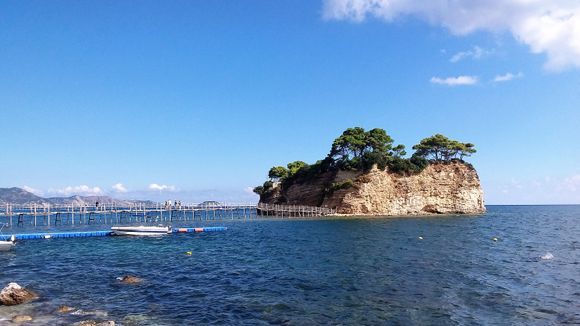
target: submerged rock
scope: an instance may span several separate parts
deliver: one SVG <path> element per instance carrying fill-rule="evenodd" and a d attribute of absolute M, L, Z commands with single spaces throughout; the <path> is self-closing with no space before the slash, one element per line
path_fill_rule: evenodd
<path fill-rule="evenodd" d="M 74 308 L 64 305 L 62 305 L 58 307 L 57 312 L 58 313 L 68 313 L 74 310 Z"/>
<path fill-rule="evenodd" d="M 81 310 L 83 309 L 79 309 L 69 314 L 79 316 L 88 316 L 107 317 L 108 315 L 109 314 L 105 311 L 99 310 L 89 311 Z"/>
<path fill-rule="evenodd" d="M 124 325 L 139 325 L 146 324 L 150 319 L 147 315 L 139 314 L 136 314 L 132 315 L 128 315 L 123 318 L 122 323 Z"/>
<path fill-rule="evenodd" d="M 37 294 L 31 291 L 21 287 L 18 283 L 9 283 L 0 293 L 0 304 L 9 306 L 16 305 L 26 303 L 38 298 Z"/>
<path fill-rule="evenodd" d="M 142 283 L 143 279 L 140 278 L 136 276 L 130 275 L 125 275 L 125 276 L 118 278 L 117 278 L 121 283 L 126 284 L 133 285 Z"/>
<path fill-rule="evenodd" d="M 90 320 L 86 320 L 73 324 L 76 326 L 114 326 L 117 324 L 113 321 L 102 321 Z"/>
<path fill-rule="evenodd" d="M 12 318 L 12 322 L 15 323 L 22 323 L 31 321 L 34 319 L 30 316 L 26 315 L 17 315 Z"/>

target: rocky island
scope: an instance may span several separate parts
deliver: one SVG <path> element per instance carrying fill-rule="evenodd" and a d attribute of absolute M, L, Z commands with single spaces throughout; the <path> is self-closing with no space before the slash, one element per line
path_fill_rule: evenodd
<path fill-rule="evenodd" d="M 392 138 L 382 129 L 377 128 L 369 131 L 357 127 L 348 129 L 334 141 L 330 153 L 326 158 L 311 165 L 301 161 L 292 162 L 285 167 L 280 166 L 274 167 L 269 171 L 269 180 L 253 190 L 260 195 L 260 203 L 269 204 L 317 206 L 333 209 L 338 214 L 347 215 L 397 216 L 412 215 L 457 214 L 480 214 L 485 212 L 483 193 L 477 172 L 471 164 L 467 163 L 464 159 L 476 152 L 474 145 L 453 140 L 439 134 L 424 139 L 412 148 L 416 151 L 408 158 L 404 158 L 407 154 L 403 145 L 394 146 Z"/>

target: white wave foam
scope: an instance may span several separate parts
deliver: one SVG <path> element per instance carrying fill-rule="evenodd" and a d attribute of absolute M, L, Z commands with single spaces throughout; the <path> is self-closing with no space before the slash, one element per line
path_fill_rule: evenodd
<path fill-rule="evenodd" d="M 540 257 L 543 260 L 552 260 L 554 257 L 552 253 L 549 252 L 544 255 Z"/>

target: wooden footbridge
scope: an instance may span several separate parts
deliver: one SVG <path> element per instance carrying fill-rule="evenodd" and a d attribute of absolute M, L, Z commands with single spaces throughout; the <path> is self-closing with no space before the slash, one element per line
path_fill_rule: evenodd
<path fill-rule="evenodd" d="M 159 223 L 185 221 L 240 220 L 248 220 L 268 218 L 310 218 L 331 215 L 335 213 L 332 209 L 317 207 L 293 205 L 244 204 L 188 205 L 168 205 L 158 204 L 153 207 L 138 205 L 126 207 L 119 207 L 114 204 L 103 204 L 99 206 L 77 205 L 13 205 L 7 204 L 0 208 L 0 224 L 8 227 L 35 226 L 80 225 L 103 224 Z"/>

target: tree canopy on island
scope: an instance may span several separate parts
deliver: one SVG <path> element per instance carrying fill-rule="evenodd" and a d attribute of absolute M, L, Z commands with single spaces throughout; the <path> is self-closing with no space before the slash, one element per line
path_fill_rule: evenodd
<path fill-rule="evenodd" d="M 276 182 L 290 182 L 298 178 L 310 178 L 332 170 L 343 170 L 366 171 L 376 166 L 380 169 L 387 169 L 391 172 L 403 174 L 419 173 L 431 163 L 457 161 L 462 163 L 464 158 L 476 153 L 475 145 L 471 143 L 464 143 L 450 139 L 443 135 L 437 134 L 422 140 L 411 148 L 415 151 L 410 158 L 406 158 L 405 146 L 401 144 L 394 146 L 394 141 L 384 129 L 377 128 L 367 131 L 359 126 L 347 129 L 338 137 L 333 142 L 329 153 L 326 158 L 310 165 L 302 161 L 290 162 L 286 167 L 278 166 L 271 168 L 268 174 L 269 180 L 265 182 L 263 186 L 255 187 L 254 192 L 262 194 L 272 190 Z"/>
<path fill-rule="evenodd" d="M 427 158 L 431 158 L 437 161 L 448 161 L 454 159 L 458 159 L 463 160 L 464 157 L 470 156 L 476 152 L 473 143 L 462 143 L 456 140 L 452 140 L 441 134 L 437 134 L 431 137 L 423 139 L 419 144 L 412 147 L 416 150 L 415 155 L 421 156 Z"/>

